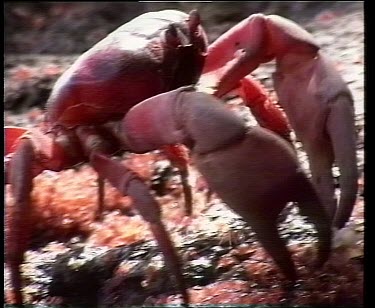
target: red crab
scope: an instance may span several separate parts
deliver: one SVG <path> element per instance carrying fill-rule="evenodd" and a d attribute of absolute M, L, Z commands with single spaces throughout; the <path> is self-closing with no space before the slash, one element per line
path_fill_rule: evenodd
<path fill-rule="evenodd" d="M 347 157 L 343 166 L 352 167 L 352 120 L 348 103 L 350 94 L 338 75 L 322 55 L 310 35 L 294 23 L 277 16 L 252 15 L 229 31 L 207 48 L 207 41 L 197 10 L 186 14 L 173 9 L 141 15 L 113 32 L 80 57 L 58 80 L 47 103 L 46 118 L 47 132 L 10 127 L 6 128 L 6 173 L 15 201 L 14 211 L 6 216 L 6 261 L 11 270 L 11 277 L 17 303 L 23 303 L 21 276 L 19 270 L 32 228 L 28 221 L 33 178 L 43 170 L 62 170 L 83 162 L 89 163 L 97 172 L 101 182 L 106 179 L 123 194 L 131 196 L 139 212 L 149 224 L 163 254 L 167 265 L 175 278 L 185 304 L 190 301 L 181 270 L 179 258 L 160 218 L 160 208 L 139 176 L 110 157 L 116 153 L 128 150 L 139 153 L 163 148 L 180 169 L 185 187 L 186 213 L 191 214 L 191 191 L 187 184 L 187 161 L 180 143 L 190 149 L 193 161 L 212 189 L 250 224 L 261 243 L 290 281 L 294 282 L 297 276 L 291 256 L 277 232 L 276 218 L 288 201 L 298 201 L 301 212 L 315 224 L 319 237 L 318 264 L 323 264 L 328 259 L 331 239 L 331 221 L 325 209 L 332 215 L 331 205 L 323 197 L 321 202 L 314 188 L 300 168 L 292 146 L 277 134 L 288 139 L 289 128 L 285 117 L 256 83 L 245 76 L 263 62 L 276 58 L 280 77 L 276 89 L 291 124 L 306 145 L 309 155 L 319 161 L 311 167 L 318 179 L 315 183 L 319 191 L 319 181 L 324 181 L 333 158 L 332 153 L 327 154 L 327 139 L 322 139 L 320 129 L 326 125 L 335 136 L 341 137 L 339 143 L 346 146 L 344 155 L 343 148 L 333 142 L 334 153 L 340 163 Z M 191 86 L 198 82 L 203 70 L 202 83 L 209 79 L 218 85 L 214 95 L 219 97 L 242 84 L 241 93 L 247 103 L 253 110 L 261 125 L 278 133 L 259 127 L 247 128 L 239 117 L 225 108 L 219 100 L 212 95 L 198 92 Z M 351 182 L 351 177 L 343 169 L 343 191 Z M 312 109 L 318 93 L 312 91 L 320 92 L 321 104 Z M 295 79 L 297 91 L 291 91 L 289 78 Z M 101 205 L 103 192 L 99 184 L 99 200 Z M 322 84 L 320 79 L 323 72 L 327 86 Z M 244 49 L 236 58 L 235 49 Z M 322 121 L 319 126 L 310 120 Z M 303 115 L 305 111 L 309 113 L 308 120 Z M 350 210 L 350 205 L 345 205 L 345 211 Z M 306 74 L 301 79 L 300 70 Z"/>

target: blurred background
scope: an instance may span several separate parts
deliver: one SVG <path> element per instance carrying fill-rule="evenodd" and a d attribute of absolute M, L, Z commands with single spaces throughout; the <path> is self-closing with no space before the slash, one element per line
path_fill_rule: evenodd
<path fill-rule="evenodd" d="M 363 2 L 310 1 L 274 2 L 265 1 L 255 2 L 211 2 L 206 2 L 24 2 L 9 2 L 4 4 L 5 53 L 42 54 L 77 54 L 82 53 L 115 29 L 138 15 L 145 12 L 166 9 L 176 9 L 188 12 L 192 9 L 198 9 L 201 14 L 205 28 L 211 41 L 239 21 L 253 13 L 278 14 L 291 19 L 299 23 L 303 23 L 329 11 L 334 11 L 339 14 L 363 8 Z"/>
<path fill-rule="evenodd" d="M 364 45 L 363 2 L 313 1 L 296 1 L 222 2 L 205 2 L 5 2 L 4 7 L 4 68 L 5 84 L 4 107 L 6 111 L 6 124 L 27 125 L 23 117 L 12 117 L 14 113 L 20 114 L 28 111 L 32 108 L 43 108 L 56 79 L 74 62 L 77 57 L 118 27 L 145 12 L 167 9 L 176 9 L 187 12 L 193 9 L 198 9 L 201 15 L 203 25 L 211 42 L 235 24 L 254 13 L 277 14 L 293 20 L 312 33 L 319 44 L 336 62 L 344 78 L 349 84 L 356 98 L 356 111 L 363 115 L 363 77 Z M 272 83 L 270 77 L 274 66 L 266 64 L 259 68 L 257 77 L 272 91 Z"/>

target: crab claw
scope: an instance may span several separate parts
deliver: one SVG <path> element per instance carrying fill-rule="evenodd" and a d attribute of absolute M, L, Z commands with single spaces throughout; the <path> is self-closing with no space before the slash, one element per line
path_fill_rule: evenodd
<path fill-rule="evenodd" d="M 323 52 L 311 34 L 295 23 L 279 16 L 273 15 L 254 14 L 247 18 L 225 33 L 209 46 L 202 80 L 209 79 L 216 84 L 214 95 L 220 97 L 239 86 L 240 80 L 263 63 L 276 59 L 276 71 L 273 75 L 273 80 L 279 103 L 283 108 L 291 126 L 295 132 L 297 139 L 301 141 L 308 156 L 313 182 L 328 212 L 335 227 L 342 228 L 350 218 L 356 199 L 358 174 L 356 152 L 356 144 L 353 97 L 349 89 L 332 62 Z M 336 201 L 334 178 L 332 172 L 333 163 L 336 163 L 340 171 L 340 201 Z"/>
<path fill-rule="evenodd" d="M 245 19 L 222 35 L 213 43 L 209 47 L 203 74 L 211 73 L 216 71 L 220 80 L 215 93 L 216 96 L 220 97 L 237 87 L 239 80 L 254 70 L 261 64 L 276 58 L 282 57 L 291 50 L 296 54 L 301 54 L 306 53 L 314 57 L 319 49 L 317 45 L 310 34 L 293 22 L 279 16 L 274 15 L 266 16 L 262 14 L 254 14 Z"/>
<path fill-rule="evenodd" d="M 297 201 L 301 210 L 315 225 L 319 237 L 318 263 L 323 264 L 329 256 L 331 239 L 331 231 L 329 219 L 312 185 L 300 168 L 294 152 L 287 142 L 270 131 L 259 127 L 247 129 L 241 118 L 229 110 L 216 98 L 205 93 L 196 92 L 190 87 L 185 87 L 150 98 L 133 107 L 124 118 L 123 125 L 129 147 L 140 152 L 154 150 L 166 144 L 183 143 L 191 149 L 193 161 L 212 189 L 235 211 L 249 223 L 263 246 L 290 281 L 295 282 L 297 275 L 290 253 L 277 231 L 277 217 L 287 202 Z M 145 127 L 142 123 L 148 123 Z"/>

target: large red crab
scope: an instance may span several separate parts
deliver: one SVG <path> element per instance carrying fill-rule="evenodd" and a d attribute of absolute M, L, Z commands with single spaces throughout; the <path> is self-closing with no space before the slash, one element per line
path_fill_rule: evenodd
<path fill-rule="evenodd" d="M 356 192 L 356 175 L 355 142 L 351 95 L 343 81 L 319 49 L 310 34 L 292 22 L 277 16 L 252 15 L 227 32 L 207 48 L 207 40 L 197 11 L 187 14 L 173 10 L 143 14 L 116 30 L 81 56 L 58 80 L 48 100 L 46 114 L 47 132 L 10 127 L 6 128 L 6 171 L 15 201 L 14 211 L 6 216 L 6 261 L 10 268 L 17 303 L 22 303 L 20 265 L 27 247 L 31 227 L 28 221 L 33 178 L 45 169 L 58 171 L 86 161 L 97 171 L 100 180 L 107 180 L 122 193 L 131 196 L 139 212 L 149 224 L 185 302 L 190 301 L 180 268 L 180 261 L 161 220 L 159 207 L 146 185 L 135 173 L 110 157 L 114 154 L 128 149 L 139 154 L 162 147 L 180 169 L 185 188 L 186 212 L 191 213 L 191 192 L 187 183 L 187 162 L 181 143 L 191 150 L 192 159 L 213 190 L 251 225 L 261 243 L 288 279 L 294 283 L 297 276 L 290 254 L 277 232 L 276 218 L 288 201 L 298 201 L 301 212 L 315 224 L 319 239 L 318 264 L 323 264 L 329 256 L 331 237 L 331 220 L 338 227 L 342 227 L 350 216 Z M 243 78 L 260 64 L 275 58 L 277 62 L 276 90 L 290 123 L 305 146 L 310 159 L 313 181 L 321 199 L 299 166 L 296 156 L 290 145 L 280 135 L 288 139 L 289 127 L 284 115 L 274 105 L 259 85 L 248 77 Z M 247 128 L 239 117 L 228 110 L 213 95 L 197 92 L 191 85 L 198 83 L 203 71 L 202 82 L 216 85 L 215 96 L 220 97 L 231 90 L 240 89 L 240 94 L 252 109 L 262 126 L 274 130 L 277 134 L 261 127 Z M 331 168 L 335 157 L 341 169 L 341 199 L 339 209 L 335 209 Z M 99 201 L 104 192 L 99 188 Z"/>

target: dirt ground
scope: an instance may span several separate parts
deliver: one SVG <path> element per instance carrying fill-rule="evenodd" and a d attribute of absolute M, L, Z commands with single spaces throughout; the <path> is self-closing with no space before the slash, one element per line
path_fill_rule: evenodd
<path fill-rule="evenodd" d="M 356 116 L 358 169 L 363 174 L 364 162 L 364 28 L 363 2 L 321 2 L 305 1 L 286 4 L 280 2 L 192 3 L 185 2 L 171 3 L 115 3 L 65 2 L 5 3 L 4 106 L 4 124 L 31 127 L 41 118 L 43 108 L 55 81 L 79 55 L 120 25 L 145 11 L 175 8 L 187 11 L 193 8 L 199 9 L 211 42 L 235 23 L 253 13 L 279 14 L 294 20 L 310 31 L 335 63 L 353 94 Z M 34 196 L 38 209 L 35 213 L 36 220 L 44 219 L 33 234 L 34 238 L 23 267 L 26 286 L 24 290 L 28 303 L 43 305 L 61 304 L 82 306 L 150 303 L 155 304 L 180 303 L 173 290 L 165 286 L 168 276 L 157 264 L 160 257 L 153 245 L 149 246 L 150 236 L 142 222 L 130 215 L 126 217 L 127 228 L 122 228 L 125 222 L 118 209 L 129 211 L 129 202 L 108 187 L 106 220 L 103 225 L 92 224 L 92 217 L 85 213 L 96 206 L 95 189 L 87 183 L 95 181 L 95 175 L 84 166 L 78 179 L 72 171 L 40 176 L 35 180 L 38 184 Z M 186 229 L 173 222 L 180 217 L 171 198 L 177 196 L 181 206 L 181 196 L 172 173 L 169 177 L 171 196 L 164 196 L 157 200 L 170 211 L 165 217 L 169 222 L 169 228 L 184 255 L 188 255 L 189 267 L 185 269 L 194 304 L 242 303 L 279 304 L 284 300 L 274 281 L 277 276 L 269 262 L 253 265 L 247 258 L 252 260 L 267 259 L 254 243 L 251 233 L 216 197 L 206 205 L 203 192 L 197 193 L 197 213 L 207 217 L 196 219 L 193 225 Z M 292 214 L 281 227 L 286 237 L 294 243 L 293 249 L 299 269 L 307 282 L 302 282 L 291 304 L 296 305 L 322 304 L 328 307 L 363 307 L 363 221 L 364 199 L 360 192 L 351 222 L 358 240 L 349 247 L 339 247 L 334 252 L 334 260 L 328 265 L 324 278 L 320 272 L 314 276 L 320 282 L 315 284 L 302 264 L 309 259 L 309 251 L 304 245 L 312 240 L 314 233 Z M 130 155 L 129 163 L 150 180 L 161 172 L 157 167 L 165 161 L 157 152 L 140 158 Z M 254 71 L 254 75 L 272 92 L 271 74 L 274 66 L 271 62 Z M 153 284 L 147 288 L 137 282 L 149 279 L 149 269 L 155 274 Z M 123 263 L 119 268 L 104 261 L 121 254 L 116 264 Z M 89 264 L 77 272 L 72 260 Z M 78 198 L 81 209 L 74 219 L 68 212 L 76 209 Z M 9 297 L 9 278 L 6 270 L 5 281 L 5 293 Z M 153 173 L 143 166 L 151 160 L 155 162 Z M 89 301 L 90 291 L 99 293 L 95 301 Z M 6 200 L 7 204 L 12 202 L 8 186 Z M 89 284 L 88 290 L 81 290 L 80 284 Z M 64 201 L 68 204 L 65 209 L 56 200 Z M 92 245 L 107 247 L 91 251 Z M 64 216 L 64 222 L 56 221 L 58 216 Z M 123 272 L 132 273 L 126 278 L 122 277 Z M 75 194 L 69 195 L 68 190 L 76 190 Z M 78 235 L 71 232 L 79 228 Z M 142 260 L 142 256 L 147 256 L 147 261 Z M 145 237 L 138 235 L 145 231 Z M 363 176 L 359 181 L 363 186 Z M 97 273 L 99 265 L 103 269 Z M 56 234 L 65 235 L 63 239 Z M 210 230 L 205 230 L 210 223 Z"/>

